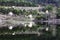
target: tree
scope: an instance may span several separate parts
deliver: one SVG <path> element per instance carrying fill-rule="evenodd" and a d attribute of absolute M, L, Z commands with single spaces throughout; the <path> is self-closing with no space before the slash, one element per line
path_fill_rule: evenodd
<path fill-rule="evenodd" d="M 45 7 L 46 10 L 51 11 L 53 10 L 53 6 L 51 5 L 49 5 Z"/>
<path fill-rule="evenodd" d="M 58 8 L 57 11 L 57 15 L 60 16 L 60 8 Z"/>
<path fill-rule="evenodd" d="M 14 9 L 13 12 L 15 14 L 19 15 L 20 11 L 18 9 Z"/>

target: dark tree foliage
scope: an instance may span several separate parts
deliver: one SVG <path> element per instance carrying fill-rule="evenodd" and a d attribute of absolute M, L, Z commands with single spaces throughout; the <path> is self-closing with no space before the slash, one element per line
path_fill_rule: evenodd
<path fill-rule="evenodd" d="M 17 2 L 13 1 L 0 1 L 0 5 L 3 6 L 29 6 L 30 8 L 30 6 L 34 7 L 38 5 L 35 4 L 30 2 L 19 2 L 15 1 Z"/>

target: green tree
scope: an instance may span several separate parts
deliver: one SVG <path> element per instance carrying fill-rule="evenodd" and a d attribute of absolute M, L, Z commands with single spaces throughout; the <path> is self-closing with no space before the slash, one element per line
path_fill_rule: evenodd
<path fill-rule="evenodd" d="M 58 8 L 57 11 L 57 15 L 60 16 L 60 8 Z"/>
<path fill-rule="evenodd" d="M 19 15 L 20 11 L 18 9 L 14 9 L 13 12 L 15 14 Z"/>
<path fill-rule="evenodd" d="M 51 11 L 53 10 L 53 6 L 51 5 L 49 5 L 45 7 L 46 10 Z"/>

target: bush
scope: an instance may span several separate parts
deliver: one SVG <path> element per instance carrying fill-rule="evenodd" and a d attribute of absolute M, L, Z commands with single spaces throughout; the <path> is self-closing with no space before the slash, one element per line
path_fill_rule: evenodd
<path fill-rule="evenodd" d="M 46 10 L 51 11 L 52 11 L 53 7 L 52 5 L 49 5 L 45 7 Z"/>
<path fill-rule="evenodd" d="M 38 6 L 36 4 L 29 2 L 17 1 L 19 0 L 15 1 L 16 0 L 12 1 L 8 1 L 6 0 L 4 1 L 0 1 L 0 5 L 3 6 L 27 6 L 31 7 L 32 6 L 33 7 Z"/>
<path fill-rule="evenodd" d="M 0 8 L 0 12 L 4 14 L 9 14 L 7 13 L 12 12 L 17 15 L 21 14 L 22 15 L 28 15 L 30 14 L 35 15 L 39 13 L 35 10 L 29 11 L 24 10 L 26 9 L 23 10 L 11 8 L 6 8 L 8 9 L 4 8 Z"/>
<path fill-rule="evenodd" d="M 60 8 L 58 8 L 57 11 L 57 15 L 60 16 Z"/>

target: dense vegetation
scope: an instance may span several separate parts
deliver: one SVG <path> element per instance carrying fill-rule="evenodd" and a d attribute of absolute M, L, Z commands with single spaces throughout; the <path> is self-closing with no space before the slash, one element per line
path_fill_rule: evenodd
<path fill-rule="evenodd" d="M 10 12 L 13 12 L 13 14 L 20 15 L 20 14 L 23 15 L 24 14 L 25 15 L 29 15 L 30 14 L 35 15 L 39 13 L 35 10 L 26 11 L 25 9 L 23 10 L 11 8 L 6 8 L 8 9 L 4 8 L 0 8 L 0 13 L 7 14 Z"/>
<path fill-rule="evenodd" d="M 60 40 L 60 34 L 59 34 L 60 33 L 59 30 L 60 30 L 60 28 L 57 28 L 57 31 L 58 32 L 56 37 L 54 37 L 50 34 L 50 32 L 47 33 L 47 32 L 44 32 L 44 34 L 39 36 L 37 35 L 32 34 L 32 35 L 28 35 L 26 34 L 26 35 L 22 34 L 22 35 L 17 35 L 17 34 L 16 35 L 0 35 L 0 40 L 19 40 L 20 39 L 20 40 Z M 1 32 L 3 32 L 3 31 L 6 30 L 5 32 L 8 31 L 5 29 L 1 31 L 1 29 L 0 29 Z M 12 31 L 11 29 L 10 31 Z M 13 29 L 14 30 L 14 29 Z M 1 33 L 0 33 L 1 34 Z M 49 33 L 49 34 L 48 34 Z"/>
<path fill-rule="evenodd" d="M 60 17 L 60 8 L 57 8 L 57 13 L 56 13 L 58 20 Z"/>
<path fill-rule="evenodd" d="M 56 40 L 56 38 L 51 36 L 43 36 L 31 35 L 14 35 L 16 36 L 8 35 L 2 35 L 1 37 L 0 35 L 0 40 Z"/>
<path fill-rule="evenodd" d="M 57 8 L 57 15 L 60 16 L 60 8 Z"/>
<path fill-rule="evenodd" d="M 3 6 L 26 6 L 24 7 L 28 6 L 31 7 L 32 6 L 33 7 L 38 5 L 35 4 L 30 2 L 26 2 L 21 0 L 20 1 L 16 0 L 9 1 L 5 0 L 1 0 L 3 1 L 0 1 L 0 5 Z"/>

